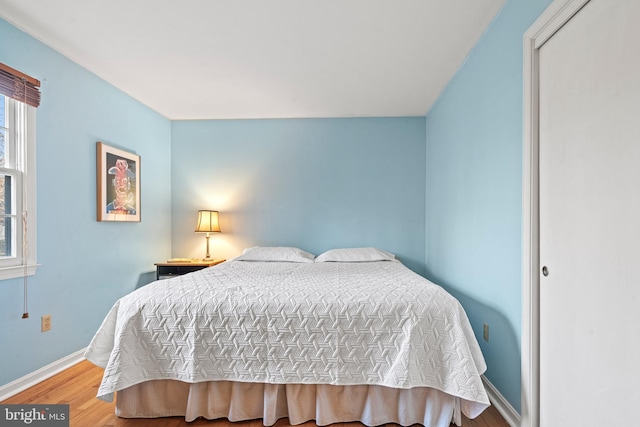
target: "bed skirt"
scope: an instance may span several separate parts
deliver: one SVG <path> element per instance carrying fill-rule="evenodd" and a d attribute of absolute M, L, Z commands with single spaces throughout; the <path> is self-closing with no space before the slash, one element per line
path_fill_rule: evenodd
<path fill-rule="evenodd" d="M 201 417 L 208 419 L 226 418 L 231 421 L 262 419 L 264 426 L 272 426 L 279 418 L 288 418 L 290 424 L 294 425 L 314 420 L 317 425 L 358 421 L 370 427 L 392 422 L 405 426 L 420 424 L 430 427 L 449 427 L 451 422 L 460 425 L 461 421 L 460 399 L 435 389 L 420 387 L 409 389 L 397 389 L 380 386 L 370 386 L 364 385 L 348 386 L 292 384 L 285 385 L 216 381 L 191 384 L 174 380 L 155 380 L 139 384 L 117 392 L 116 415 L 125 418 L 151 418 L 175 416 L 184 416 L 187 423 Z"/>

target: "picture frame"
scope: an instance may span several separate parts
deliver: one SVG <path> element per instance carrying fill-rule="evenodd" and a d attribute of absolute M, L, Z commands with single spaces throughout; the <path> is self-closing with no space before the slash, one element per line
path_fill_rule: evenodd
<path fill-rule="evenodd" d="M 141 222 L 140 172 L 141 160 L 139 155 L 99 142 L 96 143 L 97 172 L 97 221 L 128 222 Z"/>

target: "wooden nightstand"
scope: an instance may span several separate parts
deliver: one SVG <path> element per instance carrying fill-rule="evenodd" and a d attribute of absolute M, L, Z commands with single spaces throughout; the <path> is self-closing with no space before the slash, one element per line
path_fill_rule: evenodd
<path fill-rule="evenodd" d="M 165 262 L 155 263 L 156 269 L 156 280 L 165 279 L 197 271 L 211 266 L 219 264 L 225 261 L 224 259 L 217 259 L 208 261 L 197 260 L 181 262 Z"/>

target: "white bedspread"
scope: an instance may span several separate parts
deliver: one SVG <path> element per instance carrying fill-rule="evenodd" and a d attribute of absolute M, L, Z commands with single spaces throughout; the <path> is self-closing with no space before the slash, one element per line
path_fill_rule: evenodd
<path fill-rule="evenodd" d="M 488 405 L 489 401 L 480 377 L 486 365 L 465 313 L 458 301 L 440 287 L 414 273 L 399 262 L 335 263 L 228 262 L 187 275 L 155 282 L 135 291 L 116 302 L 93 339 L 85 355 L 88 360 L 106 369 L 97 397 L 110 401 L 115 391 L 152 379 L 174 379 L 192 383 L 213 380 L 249 382 L 350 385 L 361 384 L 379 385 L 397 388 L 432 387 L 461 398 L 463 403 Z"/>

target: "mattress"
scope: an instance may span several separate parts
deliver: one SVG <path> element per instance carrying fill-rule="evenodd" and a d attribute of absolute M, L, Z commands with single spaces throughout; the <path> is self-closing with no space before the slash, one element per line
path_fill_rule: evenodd
<path fill-rule="evenodd" d="M 87 359 L 106 370 L 97 395 L 104 400 L 111 400 L 115 392 L 151 380 L 173 380 L 189 383 L 216 381 L 273 384 L 316 384 L 340 386 L 367 385 L 401 389 L 429 387 L 460 399 L 463 412 L 472 419 L 490 404 L 481 379 L 486 365 L 466 315 L 458 301 L 443 289 L 411 271 L 398 261 L 305 263 L 228 261 L 222 264 L 183 276 L 151 283 L 118 300 L 107 315 L 85 354 Z"/>

